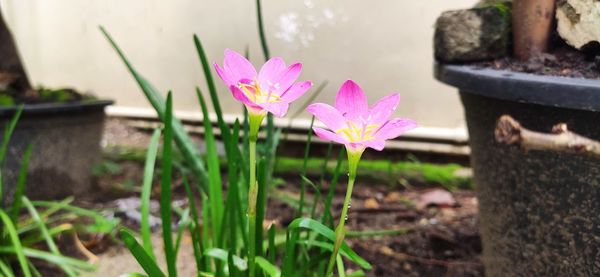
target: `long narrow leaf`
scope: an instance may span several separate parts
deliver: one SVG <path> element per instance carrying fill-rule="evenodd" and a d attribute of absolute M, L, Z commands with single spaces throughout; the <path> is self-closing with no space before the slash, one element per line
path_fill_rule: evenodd
<path fill-rule="evenodd" d="M 227 263 L 229 252 L 219 248 L 212 248 L 206 250 L 204 255 L 223 261 L 223 262 Z M 239 270 L 243 271 L 247 270 L 247 262 L 241 258 L 235 255 L 232 256 L 233 259 L 233 263 Z"/>
<path fill-rule="evenodd" d="M 18 174 L 17 182 L 16 184 L 11 211 L 11 218 L 13 222 L 17 222 L 18 217 L 21 209 L 22 202 L 22 196 L 24 195 L 26 183 L 29 161 L 32 153 L 33 145 L 29 144 L 23 154 L 23 156 Z"/>
<path fill-rule="evenodd" d="M 124 242 L 126 246 L 140 265 L 149 276 L 166 277 L 166 276 L 161 270 L 156 263 L 148 254 L 131 233 L 124 229 L 120 231 L 121 238 Z"/>
<path fill-rule="evenodd" d="M 161 164 L 162 168 L 161 172 L 162 176 L 161 185 L 160 208 L 162 227 L 163 245 L 165 256 L 169 277 L 173 277 L 177 276 L 176 265 L 176 257 L 174 249 L 171 226 L 172 222 L 171 217 L 171 203 L 172 199 L 171 195 L 172 173 L 172 138 L 173 134 L 172 123 L 172 95 L 169 91 L 167 98 L 165 112 L 163 143 L 163 152 Z"/>
<path fill-rule="evenodd" d="M 293 230 L 301 228 L 308 229 L 312 231 L 316 232 L 325 237 L 331 241 L 335 241 L 335 232 L 328 227 L 317 221 L 313 219 L 307 218 L 300 218 L 293 220 L 288 227 L 289 230 Z M 348 256 L 350 260 L 362 267 L 366 269 L 372 269 L 371 265 L 365 260 L 357 254 L 344 242 L 341 247 L 340 252 Z"/>
<path fill-rule="evenodd" d="M 14 225 L 10 218 L 4 211 L 5 210 L 0 209 L 0 219 L 2 222 L 2 226 L 4 230 L 3 233 L 7 233 L 14 250 L 14 253 L 16 256 L 23 274 L 26 277 L 31 277 L 31 273 L 28 266 L 22 246 Z"/>
<path fill-rule="evenodd" d="M 324 222 L 330 226 L 333 226 L 333 219 L 331 211 L 331 206 L 335 191 L 337 186 L 342 165 L 343 161 L 343 157 L 345 156 L 345 150 L 343 147 L 338 155 L 338 156 L 334 173 L 328 192 L 326 199 L 325 197 L 324 211 L 322 219 L 322 222 Z"/>
<path fill-rule="evenodd" d="M 214 81 L 212 75 L 208 60 L 201 42 L 197 35 L 194 35 L 194 41 L 198 54 L 202 67 L 205 78 L 209 91 L 214 110 L 217 116 L 217 120 L 225 143 L 229 143 L 231 135 L 230 130 L 223 118 L 223 114 Z"/>
<path fill-rule="evenodd" d="M 204 118 L 205 140 L 209 179 L 209 197 L 211 213 L 212 230 L 216 231 L 221 230 L 221 223 L 224 207 L 223 208 L 222 186 L 218 153 L 216 150 L 216 144 L 210 120 L 208 116 L 208 110 L 204 98 L 197 87 L 196 89 L 198 97 L 202 110 Z M 213 234 L 215 238 L 215 245 L 219 246 L 218 244 L 221 234 L 217 232 Z"/>
<path fill-rule="evenodd" d="M 17 109 L 11 120 L 8 125 L 4 131 L 3 139 L 0 148 L 0 168 L 4 168 L 4 163 L 10 140 L 15 129 L 18 121 L 21 115 L 23 109 L 23 105 L 20 105 Z M 0 206 L 4 201 L 4 191 L 3 178 L 0 178 Z"/>
<path fill-rule="evenodd" d="M 156 129 L 151 138 L 146 157 L 144 169 L 144 174 L 140 201 L 141 201 L 140 207 L 141 219 L 140 230 L 143 246 L 147 253 L 152 259 L 156 260 L 153 249 L 151 238 L 151 230 L 149 222 L 150 214 L 150 199 L 152 188 L 152 184 L 154 176 L 154 169 L 158 150 L 158 146 L 161 133 L 160 129 Z"/>
<path fill-rule="evenodd" d="M 14 273 L 10 267 L 1 259 L 0 260 L 0 273 L 2 273 L 2 276 L 10 277 L 14 277 L 15 276 Z"/>
<path fill-rule="evenodd" d="M 194 195 L 190 185 L 185 175 L 183 179 L 183 184 L 188 198 L 189 208 L 191 211 L 193 225 L 192 223 L 189 227 L 190 233 L 191 233 L 193 250 L 196 264 L 197 271 L 200 272 L 204 270 L 203 252 L 202 247 L 202 242 L 200 226 L 198 212 L 196 207 Z"/>
<path fill-rule="evenodd" d="M 270 54 L 268 44 L 266 38 L 264 27 L 262 12 L 261 0 L 256 0 L 256 7 L 258 26 L 259 35 L 262 49 L 265 61 L 270 59 Z"/>
<path fill-rule="evenodd" d="M 261 159 L 258 163 L 258 190 L 256 208 L 256 221 L 255 240 L 256 244 L 255 247 L 257 256 L 263 256 L 263 224 L 262 224 L 264 220 L 267 201 L 267 175 L 268 173 L 267 162 L 265 159 Z"/>
<path fill-rule="evenodd" d="M 307 163 L 309 156 L 313 133 L 312 128 L 314 124 L 315 118 L 316 117 L 312 116 L 305 147 L 302 167 L 301 176 L 306 176 L 307 164 Z M 305 199 L 305 191 L 306 183 L 304 179 L 302 179 L 300 185 L 300 200 L 298 212 L 298 216 L 301 217 L 303 216 L 303 211 Z"/>
<path fill-rule="evenodd" d="M 263 257 L 257 256 L 255 261 L 258 266 L 271 277 L 280 277 L 281 275 L 281 270 Z"/>
<path fill-rule="evenodd" d="M 204 162 L 195 144 L 184 129 L 180 121 L 175 118 L 171 118 L 175 141 L 178 147 L 191 167 L 194 174 L 198 179 L 203 190 L 207 190 L 208 175 L 204 165 Z M 120 57 L 140 87 L 150 103 L 156 111 L 159 118 L 164 120 L 165 112 L 165 101 L 159 92 L 142 76 L 141 76 L 131 64 L 123 52 L 104 28 L 100 27 L 101 31 Z"/>
<path fill-rule="evenodd" d="M 28 210 L 31 216 L 38 224 L 39 229 L 46 242 L 47 245 L 51 252 L 56 255 L 61 255 L 59 250 L 51 236 L 45 224 L 40 217 L 36 209 L 27 198 L 28 197 L 22 196 L 22 202 Z M 62 264 L 59 264 L 62 270 L 70 276 L 76 276 L 75 272 L 70 268 Z"/>

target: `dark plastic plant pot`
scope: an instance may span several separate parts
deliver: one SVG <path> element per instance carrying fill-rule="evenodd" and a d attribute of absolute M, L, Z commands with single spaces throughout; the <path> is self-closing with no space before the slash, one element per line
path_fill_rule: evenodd
<path fill-rule="evenodd" d="M 464 108 L 469 131 L 472 163 L 479 201 L 480 226 L 483 243 L 483 260 L 487 276 L 600 276 L 600 160 L 586 156 L 545 151 L 524 152 L 516 147 L 500 144 L 495 141 L 494 132 L 496 120 L 503 114 L 511 115 L 526 127 L 538 131 L 549 132 L 554 124 L 564 122 L 575 132 L 600 141 L 600 81 L 571 78 L 543 76 L 488 69 L 479 69 L 467 66 L 437 64 L 435 70 L 435 77 L 440 81 L 458 88 Z"/>
<path fill-rule="evenodd" d="M 113 101 L 90 101 L 92 102 L 44 104 L 26 105 L 10 141 L 2 176 L 5 189 L 5 203 L 11 202 L 13 196 L 19 169 L 26 147 L 31 143 L 33 147 L 27 176 L 26 193 L 29 197 L 36 199 L 54 199 L 72 195 L 80 195 L 90 191 L 92 182 L 91 177 L 91 170 L 93 165 L 100 161 L 101 153 L 100 142 L 102 135 L 105 116 L 104 108 Z M 16 111 L 16 107 L 0 108 L 1 129 L 4 130 Z"/>

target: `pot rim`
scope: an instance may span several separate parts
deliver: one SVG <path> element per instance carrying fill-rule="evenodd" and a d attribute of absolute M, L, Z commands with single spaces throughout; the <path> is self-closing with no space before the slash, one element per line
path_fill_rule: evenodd
<path fill-rule="evenodd" d="M 472 65 L 455 65 L 435 63 L 434 68 L 434 77 L 443 83 L 456 87 L 463 93 L 467 93 L 504 100 L 555 107 L 581 110 L 600 111 L 600 80 L 531 74 L 527 73 L 476 67 Z"/>
<path fill-rule="evenodd" d="M 24 116 L 29 115 L 52 114 L 65 114 L 83 112 L 89 112 L 93 111 L 104 110 L 104 107 L 114 104 L 114 100 L 93 100 L 89 101 L 77 102 L 51 103 L 29 104 L 24 104 L 22 113 Z M 0 117 L 10 116 L 14 115 L 18 108 L 17 104 L 16 106 L 0 107 Z"/>

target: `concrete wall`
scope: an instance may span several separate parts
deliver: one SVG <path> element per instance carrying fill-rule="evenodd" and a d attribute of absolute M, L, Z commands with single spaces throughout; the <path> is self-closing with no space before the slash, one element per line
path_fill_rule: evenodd
<path fill-rule="evenodd" d="M 198 108 L 193 86 L 205 87 L 192 39 L 193 32 L 201 36 L 211 61 L 222 62 L 222 49 L 227 48 L 242 51 L 249 46 L 252 61 L 257 65 L 263 61 L 257 34 L 254 0 L 176 0 L 170 1 L 146 0 L 2 0 L 3 10 L 14 33 L 23 58 L 33 83 L 48 86 L 72 86 L 85 91 L 92 91 L 98 96 L 117 100 L 117 112 L 149 107 L 130 75 L 98 30 L 99 25 L 105 26 L 125 51 L 134 65 L 162 91 L 173 89 L 177 111 L 195 114 Z M 331 103 L 341 82 L 350 78 L 356 80 L 370 96 L 372 101 L 393 91 L 402 92 L 402 102 L 397 114 L 415 119 L 425 127 L 425 133 L 443 133 L 448 136 L 465 137 L 462 112 L 457 94 L 453 89 L 438 83 L 432 77 L 432 38 L 435 19 L 441 11 L 472 6 L 476 0 L 429 0 L 425 1 L 387 0 L 368 1 L 360 0 L 302 0 L 295 1 L 263 0 L 267 34 L 272 54 L 282 56 L 287 62 L 300 61 L 304 63 L 302 78 L 313 80 L 317 85 L 327 79 L 329 84 L 324 92 L 316 100 Z M 218 80 L 224 108 L 227 113 L 236 114 L 241 109 Z M 298 108 L 299 104 L 291 107 L 291 114 Z M 301 117 L 309 118 L 304 112 Z"/>

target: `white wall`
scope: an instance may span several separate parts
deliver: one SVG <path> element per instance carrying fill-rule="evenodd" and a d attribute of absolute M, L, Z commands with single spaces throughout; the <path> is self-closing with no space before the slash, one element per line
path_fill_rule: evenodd
<path fill-rule="evenodd" d="M 249 46 L 252 61 L 258 65 L 262 60 L 257 31 L 254 1 L 242 0 L 176 0 L 170 1 L 146 0 L 2 0 L 3 9 L 16 38 L 23 58 L 33 83 L 49 86 L 72 86 L 81 90 L 92 91 L 98 96 L 117 100 L 117 107 L 149 107 L 141 93 L 123 65 L 98 30 L 98 25 L 105 26 L 125 51 L 134 65 L 161 90 L 173 89 L 177 111 L 196 112 L 198 108 L 193 86 L 205 87 L 191 36 L 195 32 L 202 38 L 211 61 L 221 62 L 223 48 L 230 48 L 240 51 Z M 313 80 L 317 85 L 325 79 L 330 82 L 326 90 L 317 100 L 331 103 L 342 80 L 352 78 L 362 85 L 372 101 L 393 91 L 402 92 L 402 101 L 398 114 L 413 118 L 432 130 L 463 133 L 463 118 L 458 96 L 454 89 L 436 82 L 432 76 L 432 46 L 433 26 L 437 15 L 444 10 L 468 7 L 474 4 L 476 0 L 430 0 L 424 1 L 390 0 L 367 1 L 361 0 L 309 0 L 297 1 L 263 0 L 265 23 L 272 54 L 284 57 L 287 62 L 300 61 L 304 63 L 303 79 Z M 240 107 L 230 96 L 218 80 L 226 113 L 237 113 Z M 291 112 L 297 109 L 297 105 L 291 108 Z"/>

